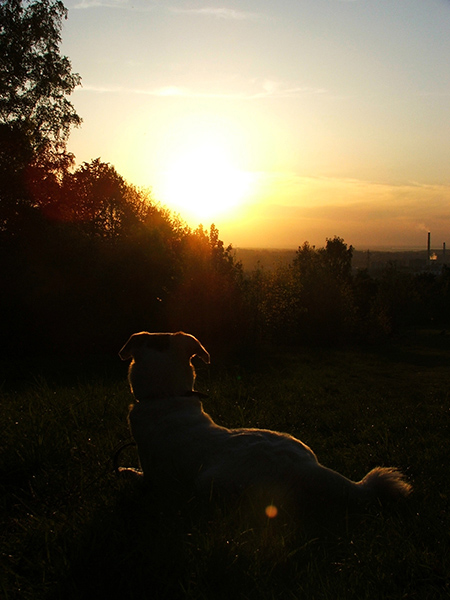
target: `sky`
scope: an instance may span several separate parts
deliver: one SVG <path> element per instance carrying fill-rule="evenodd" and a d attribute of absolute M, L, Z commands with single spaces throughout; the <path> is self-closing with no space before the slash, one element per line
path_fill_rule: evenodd
<path fill-rule="evenodd" d="M 129 183 L 152 190 L 153 198 L 193 226 L 216 224 L 222 240 L 236 247 L 296 248 L 307 241 L 319 248 L 336 235 L 358 249 L 426 247 L 428 231 L 435 249 L 450 244 L 450 0 L 64 0 L 70 14 L 63 27 L 61 52 L 70 58 L 73 71 L 81 74 L 82 82 L 70 98 L 84 124 L 71 132 L 68 149 L 75 154 L 77 164 L 97 158 L 114 166 Z"/>

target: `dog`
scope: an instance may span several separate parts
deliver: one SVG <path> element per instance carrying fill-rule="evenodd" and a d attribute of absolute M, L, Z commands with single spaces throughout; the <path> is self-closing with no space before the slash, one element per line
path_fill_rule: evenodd
<path fill-rule="evenodd" d="M 200 393 L 194 390 L 195 374 L 191 359 L 196 355 L 209 365 L 211 355 L 194 336 L 183 332 L 171 333 L 156 333 L 140 332 L 132 335 L 118 354 L 123 361 L 131 360 L 128 375 L 129 384 L 135 400 L 129 411 L 129 425 L 138 449 L 141 471 L 123 468 L 119 469 L 119 473 L 143 478 L 144 482 L 169 488 L 175 484 L 201 497 L 258 497 L 265 506 L 286 506 L 304 511 L 327 512 L 338 507 L 347 510 L 372 502 L 394 500 L 407 496 L 413 488 L 396 468 L 375 468 L 357 483 L 320 464 L 314 452 L 306 445 L 289 434 L 260 429 L 231 429 L 218 425 L 203 410 Z"/>

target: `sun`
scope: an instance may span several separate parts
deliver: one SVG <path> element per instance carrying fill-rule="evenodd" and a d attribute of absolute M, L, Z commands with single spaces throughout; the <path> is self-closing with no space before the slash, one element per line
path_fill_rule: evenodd
<path fill-rule="evenodd" d="M 245 197 L 250 185 L 250 175 L 234 166 L 230 156 L 224 148 L 212 143 L 198 145 L 185 149 L 172 160 L 164 174 L 162 189 L 163 202 L 170 208 L 176 210 L 185 218 L 190 221 L 202 222 L 216 218 L 230 212 L 241 204 Z"/>

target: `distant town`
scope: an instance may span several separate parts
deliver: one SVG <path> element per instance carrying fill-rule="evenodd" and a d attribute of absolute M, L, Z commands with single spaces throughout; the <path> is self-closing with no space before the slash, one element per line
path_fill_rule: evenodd
<path fill-rule="evenodd" d="M 367 269 L 369 273 L 374 274 L 383 270 L 387 265 L 391 264 L 400 270 L 411 273 L 430 272 L 440 272 L 443 265 L 448 264 L 450 256 L 444 241 L 440 248 L 432 247 L 431 236 L 429 232 L 422 249 L 404 249 L 400 248 L 378 249 L 354 249 L 352 264 L 354 270 Z M 289 249 L 235 248 L 236 259 L 242 262 L 244 269 L 250 271 L 258 268 L 271 269 L 279 265 L 291 263 L 295 257 L 296 250 Z"/>

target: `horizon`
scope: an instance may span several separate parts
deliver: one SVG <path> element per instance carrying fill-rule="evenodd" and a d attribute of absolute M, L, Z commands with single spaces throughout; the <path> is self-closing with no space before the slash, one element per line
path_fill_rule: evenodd
<path fill-rule="evenodd" d="M 430 3 L 369 0 L 318 0 L 314 3 L 281 0 L 275 4 L 246 0 L 215 3 L 174 0 L 169 4 L 145 0 L 66 0 L 69 15 L 62 32 L 62 49 L 83 81 L 70 98 L 84 123 L 70 135 L 68 150 L 74 153 L 78 164 L 97 158 L 109 163 L 131 184 L 152 189 L 154 198 L 192 226 L 215 223 L 223 238 L 240 247 L 294 247 L 304 240 L 318 246 L 336 234 L 356 247 L 420 247 L 427 230 L 444 242 L 450 229 L 450 102 L 450 3 L 439 0 Z"/>
<path fill-rule="evenodd" d="M 359 252 L 410 252 L 427 252 L 429 248 L 420 246 L 384 246 L 356 247 L 345 240 L 344 241 L 348 246 L 352 245 L 354 251 Z M 233 249 L 238 250 L 270 251 L 289 252 L 295 251 L 303 244 L 300 244 L 296 247 L 260 247 L 240 246 L 236 246 L 231 242 Z M 443 246 L 437 247 L 430 246 L 430 252 L 442 252 Z M 326 245 L 324 242 L 323 246 L 316 246 L 316 248 L 324 247 Z"/>

